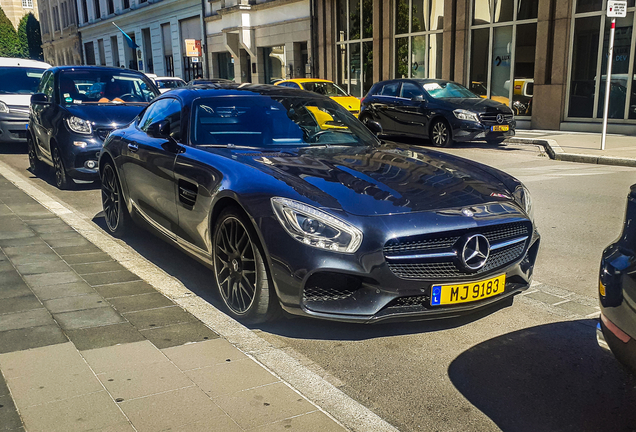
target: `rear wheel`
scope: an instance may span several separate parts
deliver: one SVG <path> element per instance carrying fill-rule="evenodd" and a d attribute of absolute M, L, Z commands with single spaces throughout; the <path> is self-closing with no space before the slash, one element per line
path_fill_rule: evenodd
<path fill-rule="evenodd" d="M 497 145 L 503 143 L 505 140 L 505 138 L 497 138 L 493 139 L 488 139 L 486 140 L 488 144 Z"/>
<path fill-rule="evenodd" d="M 213 234 L 213 257 L 215 278 L 221 297 L 231 316 L 245 323 L 261 323 L 273 318 L 276 302 L 269 276 L 258 243 L 256 234 L 245 217 L 238 209 L 231 207 L 223 211 L 216 222 Z"/>
<path fill-rule="evenodd" d="M 453 143 L 452 137 L 452 133 L 446 121 L 441 119 L 437 119 L 431 126 L 430 139 L 434 146 L 439 147 L 450 147 Z"/>
<path fill-rule="evenodd" d="M 123 237 L 129 232 L 133 223 L 123 198 L 122 190 L 114 168 L 110 162 L 106 162 L 101 169 L 101 195 L 104 214 L 107 227 L 110 233 L 117 237 Z"/>
<path fill-rule="evenodd" d="M 64 166 L 64 163 L 62 159 L 61 154 L 57 146 L 52 146 L 52 155 L 56 186 L 61 190 L 66 190 L 71 189 L 74 184 L 73 180 L 69 177 Z"/>
<path fill-rule="evenodd" d="M 28 153 L 30 168 L 31 172 L 36 176 L 40 176 L 44 173 L 46 169 L 46 165 L 41 161 L 40 161 L 36 151 L 35 144 L 30 136 L 27 140 L 27 145 Z"/>

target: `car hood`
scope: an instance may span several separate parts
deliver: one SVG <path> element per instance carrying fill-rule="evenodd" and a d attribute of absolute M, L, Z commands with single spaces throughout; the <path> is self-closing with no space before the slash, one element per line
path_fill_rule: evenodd
<path fill-rule="evenodd" d="M 370 216 L 469 207 L 475 205 L 504 201 L 512 202 L 511 193 L 500 179 L 471 161 L 445 154 L 392 143 L 386 143 L 378 147 L 349 147 L 314 148 L 272 153 L 264 152 L 260 154 L 234 151 L 231 157 L 238 158 L 243 154 L 243 162 L 250 164 L 284 182 L 302 197 L 313 202 L 318 207 L 337 209 L 359 216 Z"/>
<path fill-rule="evenodd" d="M 118 127 L 128 124 L 144 109 L 146 105 L 138 104 L 86 104 L 77 104 L 64 107 L 70 114 L 89 121 L 97 126 Z"/>
<path fill-rule="evenodd" d="M 479 112 L 495 112 L 510 113 L 511 111 L 507 106 L 497 101 L 479 97 L 481 98 L 450 98 L 438 99 L 436 100 L 442 104 L 447 105 L 452 109 L 464 109 Z"/>
<path fill-rule="evenodd" d="M 7 106 L 18 106 L 28 108 L 30 105 L 31 94 L 0 94 L 0 101 L 4 102 Z"/>
<path fill-rule="evenodd" d="M 338 103 L 349 111 L 360 111 L 360 100 L 352 96 L 338 96 L 336 97 L 331 97 L 331 99 Z"/>

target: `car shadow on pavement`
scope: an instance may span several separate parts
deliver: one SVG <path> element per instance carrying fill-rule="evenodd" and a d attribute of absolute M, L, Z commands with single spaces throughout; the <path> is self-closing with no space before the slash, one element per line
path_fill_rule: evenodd
<path fill-rule="evenodd" d="M 505 143 L 490 143 L 483 141 L 474 141 L 472 142 L 456 142 L 449 148 L 454 148 L 459 149 L 463 148 L 470 149 L 492 149 L 512 151 L 519 150 L 519 148 L 510 146 Z M 402 144 L 424 147 L 431 150 L 442 150 L 441 148 L 434 146 L 430 140 L 421 138 L 417 138 L 393 136 L 387 136 L 382 136 L 381 138 L 387 141 L 391 141 Z"/>
<path fill-rule="evenodd" d="M 378 323 L 373 325 L 338 322 L 286 315 L 275 321 L 247 327 L 257 329 L 281 336 L 291 338 L 324 340 L 355 341 L 397 335 L 424 333 L 459 327 L 480 319 L 512 304 L 507 301 L 466 317 L 429 321 Z M 218 293 L 212 270 L 140 227 L 136 227 L 134 233 L 121 239 L 139 254 L 164 271 L 179 280 L 188 289 L 221 311 L 225 311 L 224 305 Z M 102 211 L 93 217 L 93 222 L 108 233 Z"/>
<path fill-rule="evenodd" d="M 570 431 L 575 432 L 620 431 L 635 431 L 636 425 L 636 378 L 624 370 L 611 355 L 604 352 L 598 347 L 595 337 L 595 322 L 591 320 L 578 320 L 537 326 L 502 335 L 472 347 L 453 360 L 448 369 L 448 374 L 455 387 L 477 408 L 490 418 L 503 432 Z"/>

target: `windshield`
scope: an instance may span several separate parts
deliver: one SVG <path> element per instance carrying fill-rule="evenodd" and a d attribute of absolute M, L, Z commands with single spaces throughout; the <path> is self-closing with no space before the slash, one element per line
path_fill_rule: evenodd
<path fill-rule="evenodd" d="M 423 84 L 423 87 L 431 97 L 436 99 L 449 98 L 477 98 L 479 97 L 463 86 L 452 82 L 434 82 L 432 83 L 427 83 Z"/>
<path fill-rule="evenodd" d="M 345 97 L 349 95 L 342 89 L 333 83 L 329 82 L 306 82 L 302 83 L 303 89 L 316 93 L 330 97 Z"/>
<path fill-rule="evenodd" d="M 165 89 L 167 88 L 171 89 L 185 86 L 185 82 L 184 82 L 180 80 L 156 80 L 157 87 L 161 89 Z"/>
<path fill-rule="evenodd" d="M 0 94 L 32 94 L 36 92 L 42 76 L 46 69 L 39 68 L 17 67 L 0 67 Z"/>
<path fill-rule="evenodd" d="M 360 146 L 376 143 L 377 139 L 364 125 L 338 104 L 328 99 L 300 97 L 283 97 L 251 96 L 227 96 L 199 99 L 194 102 L 192 111 L 191 138 L 195 146 L 217 146 L 232 145 L 262 148 L 288 146 L 300 147 L 316 145 Z"/>
<path fill-rule="evenodd" d="M 108 70 L 65 70 L 60 73 L 59 82 L 60 97 L 62 105 L 85 104 L 91 104 L 98 103 L 102 104 L 141 103 L 148 103 L 158 95 L 148 79 L 137 74 Z"/>

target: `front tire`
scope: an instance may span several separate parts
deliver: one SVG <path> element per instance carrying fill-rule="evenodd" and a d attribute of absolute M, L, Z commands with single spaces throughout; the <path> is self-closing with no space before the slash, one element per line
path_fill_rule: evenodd
<path fill-rule="evenodd" d="M 129 233 L 133 223 L 124 200 L 120 183 L 112 163 L 106 162 L 100 171 L 101 175 L 101 195 L 104 214 L 107 227 L 110 233 L 116 237 L 120 238 Z"/>
<path fill-rule="evenodd" d="M 434 146 L 439 147 L 449 147 L 453 145 L 452 133 L 446 121 L 441 119 L 437 119 L 431 126 L 430 139 Z"/>
<path fill-rule="evenodd" d="M 74 184 L 73 180 L 69 177 L 67 173 L 58 147 L 54 146 L 52 149 L 52 155 L 56 186 L 61 190 L 67 190 L 71 189 Z"/>
<path fill-rule="evenodd" d="M 46 165 L 41 161 L 40 161 L 32 138 L 28 138 L 27 143 L 28 154 L 30 167 L 31 172 L 37 177 L 41 177 L 45 173 L 46 169 Z"/>
<path fill-rule="evenodd" d="M 237 208 L 231 207 L 223 211 L 216 222 L 213 234 L 213 258 L 215 278 L 221 297 L 230 315 L 234 318 L 248 324 L 261 323 L 273 318 L 276 300 L 261 251 L 258 242 L 256 234 L 246 217 Z"/>

